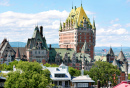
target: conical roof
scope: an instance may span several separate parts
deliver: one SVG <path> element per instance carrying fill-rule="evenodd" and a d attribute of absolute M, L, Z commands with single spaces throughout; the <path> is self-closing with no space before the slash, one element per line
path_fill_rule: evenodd
<path fill-rule="evenodd" d="M 108 53 L 109 55 L 114 56 L 114 53 L 111 47 L 110 48 L 110 49 Z"/>
<path fill-rule="evenodd" d="M 117 65 L 117 63 L 116 59 L 114 59 L 112 64 L 115 66 Z"/>
<path fill-rule="evenodd" d="M 93 20 L 93 24 L 92 28 L 95 29 L 96 29 L 95 22 L 94 18 Z"/>
<path fill-rule="evenodd" d="M 86 41 L 85 41 L 81 51 L 84 52 L 88 49 L 88 45 L 87 45 Z"/>
<path fill-rule="evenodd" d="M 36 36 L 40 35 L 38 26 L 36 26 L 34 31 L 33 34 L 32 38 L 36 38 Z"/>
<path fill-rule="evenodd" d="M 120 51 L 119 56 L 118 54 L 117 60 L 124 61 L 125 61 L 126 58 L 125 57 L 122 51 Z"/>
<path fill-rule="evenodd" d="M 71 10 L 71 11 L 67 19 L 66 20 L 66 21 L 71 19 L 73 16 L 73 20 L 72 21 L 76 22 L 77 19 L 77 24 L 75 25 L 80 26 L 81 21 L 83 21 L 83 17 L 84 19 L 85 17 L 87 22 L 88 20 L 88 24 L 92 26 L 92 25 L 89 19 L 84 10 L 82 6 L 77 8 Z M 83 26 L 83 23 L 82 24 Z"/>
<path fill-rule="evenodd" d="M 59 31 L 62 31 L 62 25 L 60 21 L 60 26 Z"/>
<path fill-rule="evenodd" d="M 18 47 L 17 50 L 15 58 L 20 58 L 20 54 L 19 49 Z"/>

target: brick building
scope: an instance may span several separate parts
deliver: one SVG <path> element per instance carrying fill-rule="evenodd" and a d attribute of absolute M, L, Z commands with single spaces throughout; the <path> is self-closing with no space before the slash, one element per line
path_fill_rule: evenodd
<path fill-rule="evenodd" d="M 73 48 L 77 53 L 80 52 L 81 52 L 81 50 L 84 44 L 85 41 L 89 47 L 88 50 L 88 52 L 86 53 L 90 54 L 91 59 L 93 60 L 94 56 L 94 50 L 96 39 L 96 31 L 95 22 L 93 18 L 93 26 L 90 21 L 90 20 L 87 16 L 82 6 L 82 5 L 81 3 L 81 7 L 76 8 L 76 5 L 74 9 L 72 6 L 72 9 L 68 17 L 65 22 L 64 21 L 62 25 L 60 22 L 59 37 L 59 44 L 60 48 Z"/>

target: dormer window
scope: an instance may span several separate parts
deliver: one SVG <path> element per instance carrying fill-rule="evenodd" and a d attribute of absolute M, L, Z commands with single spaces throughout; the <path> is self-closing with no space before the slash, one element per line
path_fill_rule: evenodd
<path fill-rule="evenodd" d="M 65 74 L 55 74 L 55 77 L 60 78 L 65 77 Z"/>

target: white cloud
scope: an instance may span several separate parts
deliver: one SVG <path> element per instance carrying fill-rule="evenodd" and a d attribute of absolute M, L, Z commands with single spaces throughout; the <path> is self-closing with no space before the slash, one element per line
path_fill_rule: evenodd
<path fill-rule="evenodd" d="M 112 24 L 120 20 L 117 18 L 113 20 L 110 22 Z"/>
<path fill-rule="evenodd" d="M 10 38 L 8 39 L 11 41 L 18 41 L 27 42 L 27 39 L 31 37 L 32 36 L 35 25 L 38 24 L 39 26 L 42 25 L 44 29 L 43 33 L 46 38 L 48 44 L 49 43 L 58 43 L 58 33 L 60 21 L 61 18 L 61 21 L 65 21 L 65 20 L 69 14 L 67 11 L 63 11 L 61 12 L 57 10 L 51 10 L 47 11 L 34 14 L 17 13 L 15 12 L 10 11 L 6 12 L 0 14 L 0 36 L 3 36 L 1 37 L 0 37 L 0 41 L 2 41 L 4 37 Z M 55 42 L 54 40 L 55 38 Z"/>
<path fill-rule="evenodd" d="M 114 47 L 118 47 L 122 45 L 125 46 L 129 46 L 129 42 L 127 41 L 130 41 L 130 38 L 129 31 L 126 29 L 120 24 L 112 24 L 114 25 L 104 27 L 97 29 L 96 40 L 97 44 L 96 42 L 96 47 L 103 46 L 105 46 L 109 47 L 111 45 Z"/>
<path fill-rule="evenodd" d="M 92 15 L 96 13 L 90 11 L 86 11 L 84 12 L 88 15 Z"/>
<path fill-rule="evenodd" d="M 130 0 L 127 0 L 127 2 L 130 2 Z"/>
<path fill-rule="evenodd" d="M 0 6 L 9 6 L 10 4 L 9 5 L 9 0 L 0 0 Z"/>
<path fill-rule="evenodd" d="M 130 23 L 129 23 L 125 25 L 127 26 L 125 27 L 130 27 Z"/>

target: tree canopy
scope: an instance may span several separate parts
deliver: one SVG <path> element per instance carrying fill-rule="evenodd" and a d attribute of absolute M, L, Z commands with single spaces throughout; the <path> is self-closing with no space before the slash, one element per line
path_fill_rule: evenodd
<path fill-rule="evenodd" d="M 59 67 L 59 65 L 55 64 L 51 64 L 48 63 L 44 64 L 44 66 L 49 67 Z"/>
<path fill-rule="evenodd" d="M 117 83 L 118 77 L 116 76 L 120 75 L 120 71 L 121 70 L 117 69 L 117 66 L 113 66 L 112 64 L 108 62 L 96 61 L 95 63 L 89 71 L 88 73 L 89 75 L 95 82 L 97 85 L 97 80 L 101 80 L 100 81 L 103 86 L 108 84 L 108 81 L 111 81 L 112 85 L 116 85 Z"/>
<path fill-rule="evenodd" d="M 130 74 L 128 74 L 128 80 L 130 80 Z"/>
<path fill-rule="evenodd" d="M 5 64 L 0 64 L 0 70 L 5 70 L 12 71 L 13 69 L 13 65 L 17 65 L 18 63 L 18 61 L 14 60 L 16 61 L 10 62 L 9 61 L 9 65 L 7 65 L 4 63 Z"/>
<path fill-rule="evenodd" d="M 42 66 L 37 62 L 29 62 L 19 61 L 17 65 L 16 64 L 17 71 L 11 72 L 8 74 L 8 77 L 5 83 L 5 88 L 48 88 L 46 87 L 50 88 L 51 84 L 50 85 L 51 80 L 50 78 L 50 74 L 49 70 L 45 69 L 47 70 L 42 70 Z"/>

